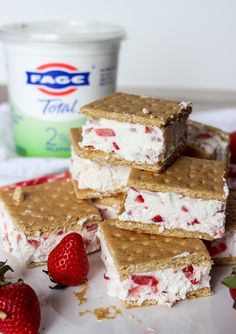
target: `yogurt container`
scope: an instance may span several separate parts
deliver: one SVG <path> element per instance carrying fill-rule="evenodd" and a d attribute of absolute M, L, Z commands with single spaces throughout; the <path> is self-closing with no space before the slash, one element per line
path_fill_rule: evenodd
<path fill-rule="evenodd" d="M 0 37 L 4 41 L 8 70 L 8 86 L 10 102 L 13 114 L 13 130 L 18 154 L 25 156 L 35 156 L 66 157 L 70 156 L 70 142 L 68 134 L 70 128 L 83 126 L 85 120 L 84 116 L 78 114 L 81 106 L 106 95 L 116 90 L 116 80 L 120 42 L 125 36 L 125 31 L 121 26 L 107 23 L 70 21 L 71 22 L 49 22 L 13 24 L 4 26 L 0 31 Z"/>

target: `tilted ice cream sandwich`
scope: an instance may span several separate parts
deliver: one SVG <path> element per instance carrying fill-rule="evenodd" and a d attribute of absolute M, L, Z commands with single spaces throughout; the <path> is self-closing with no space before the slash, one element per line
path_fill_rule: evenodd
<path fill-rule="evenodd" d="M 113 219 L 117 218 L 123 204 L 125 194 L 119 193 L 121 194 L 119 194 L 115 196 L 100 198 L 92 200 L 92 202 L 98 209 L 101 215 L 102 219 Z"/>
<path fill-rule="evenodd" d="M 230 191 L 227 203 L 226 227 L 226 231 L 224 236 L 220 239 L 214 240 L 208 244 L 208 248 L 211 256 L 216 264 L 223 265 L 232 265 L 236 264 L 236 190 Z"/>
<path fill-rule="evenodd" d="M 104 221 L 99 224 L 98 236 L 101 242 L 102 258 L 106 267 L 107 272 L 104 276 L 107 282 L 108 294 L 114 297 L 118 297 L 128 307 L 156 304 L 168 305 L 170 306 L 177 301 L 185 298 L 207 296 L 211 294 L 209 282 L 211 265 L 211 260 L 206 248 L 202 241 L 197 239 L 180 239 L 140 233 L 119 229 L 114 226 L 114 221 Z"/>
<path fill-rule="evenodd" d="M 72 146 L 72 150 L 70 168 L 71 176 L 77 197 L 77 198 L 81 199 L 90 198 L 99 198 L 105 196 L 110 196 L 122 192 L 126 189 L 129 175 L 131 168 L 123 166 L 115 166 L 110 164 L 105 161 L 96 161 L 94 160 L 81 158 L 80 153 L 80 148 L 78 144 L 82 139 L 81 133 L 81 129 L 71 129 L 70 134 Z"/>
<path fill-rule="evenodd" d="M 142 231 L 148 233 L 161 234 L 171 236 L 200 238 L 209 240 L 223 237 L 225 227 L 225 211 L 228 189 L 224 178 L 225 166 L 223 162 L 199 159 L 189 157 L 179 156 L 170 167 L 160 174 L 132 169 L 129 177 L 127 194 L 122 211 L 117 222 L 117 226 L 122 228 Z"/>
<path fill-rule="evenodd" d="M 215 160 L 224 161 L 228 163 L 229 157 L 229 146 L 230 140 L 229 133 L 225 132 L 220 129 L 197 122 L 192 120 L 187 120 L 187 144 L 184 153 L 186 155 L 198 158 L 209 159 Z"/>
<path fill-rule="evenodd" d="M 60 181 L 22 188 L 19 187 L 14 190 L 4 191 L 0 192 L 0 225 L 2 236 L 3 245 L 6 250 L 14 256 L 27 263 L 41 263 L 45 262 L 50 251 L 65 235 L 73 231 L 81 234 L 83 238 L 87 252 L 92 252 L 100 248 L 99 242 L 96 236 L 97 228 L 97 222 L 102 219 L 97 209 L 89 201 L 79 201 L 76 197 L 70 181 Z"/>
<path fill-rule="evenodd" d="M 88 118 L 86 123 L 82 128 L 82 141 L 78 143 L 80 147 L 79 153 L 80 157 L 109 163 L 120 166 L 126 166 L 153 171 L 162 171 L 166 165 L 170 164 L 183 148 L 186 142 L 187 130 L 186 120 L 192 109 L 191 104 L 183 102 L 165 100 L 121 93 L 115 93 L 104 98 L 84 106 L 79 111 Z"/>

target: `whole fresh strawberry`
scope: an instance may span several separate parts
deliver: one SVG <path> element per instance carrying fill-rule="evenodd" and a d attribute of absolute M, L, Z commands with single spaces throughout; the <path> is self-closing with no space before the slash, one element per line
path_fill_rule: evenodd
<path fill-rule="evenodd" d="M 47 263 L 48 269 L 48 274 L 53 282 L 57 283 L 61 286 L 70 286 L 79 285 L 86 279 L 89 269 L 88 259 L 86 253 L 84 245 L 83 240 L 80 234 L 76 233 L 70 233 L 62 239 L 58 245 L 50 252 Z"/>
<path fill-rule="evenodd" d="M 18 281 L 17 283 L 6 283 L 1 279 L 0 296 L 0 332 L 4 334 L 37 334 L 39 330 L 41 316 L 40 313 L 40 306 L 38 298 L 34 290 L 27 284 L 22 281 Z M 0 262 L 0 268 L 1 278 L 2 278 L 7 269 L 13 271 L 9 266 L 5 266 L 3 262 Z"/>
<path fill-rule="evenodd" d="M 231 275 L 224 278 L 222 282 L 223 284 L 229 288 L 230 294 L 234 301 L 233 307 L 236 309 L 236 267 L 234 267 Z"/>

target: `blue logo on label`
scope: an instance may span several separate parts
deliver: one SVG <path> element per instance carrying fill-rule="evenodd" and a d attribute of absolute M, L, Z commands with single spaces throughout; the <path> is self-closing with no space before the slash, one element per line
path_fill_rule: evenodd
<path fill-rule="evenodd" d="M 78 87 L 83 86 L 89 86 L 89 78 L 90 72 L 78 72 L 78 69 L 75 67 L 67 64 L 57 63 L 50 63 L 38 67 L 36 71 L 30 72 L 32 71 L 26 71 L 27 79 L 27 84 L 37 86 L 40 91 L 47 94 L 52 95 L 64 95 L 69 94 L 75 91 Z M 50 68 L 50 70 L 45 71 L 45 70 Z M 56 68 L 52 70 L 51 68 Z M 63 68 L 63 70 L 60 69 Z"/>

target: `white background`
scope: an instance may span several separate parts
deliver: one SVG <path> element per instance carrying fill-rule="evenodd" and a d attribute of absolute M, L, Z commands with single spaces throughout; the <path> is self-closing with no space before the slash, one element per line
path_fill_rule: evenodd
<path fill-rule="evenodd" d="M 131 87 L 175 88 L 219 90 L 235 92 L 236 86 L 236 0 L 230 0 L 87 0 L 0 0 L 0 25 L 8 23 L 33 20 L 64 19 L 98 20 L 119 23 L 127 27 L 128 39 L 123 43 L 121 52 L 119 76 L 118 81 L 120 86 Z M 0 84 L 6 82 L 5 64 L 2 45 L 0 43 Z"/>

